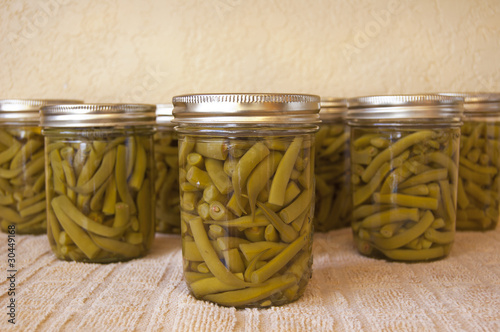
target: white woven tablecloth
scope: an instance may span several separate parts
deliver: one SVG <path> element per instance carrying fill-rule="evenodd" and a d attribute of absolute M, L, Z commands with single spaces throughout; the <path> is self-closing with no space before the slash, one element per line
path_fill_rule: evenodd
<path fill-rule="evenodd" d="M 414 264 L 394 263 L 362 257 L 353 249 L 352 238 L 349 228 L 322 234 L 315 234 L 313 276 L 303 297 L 294 303 L 282 307 L 238 310 L 195 300 L 189 293 L 182 278 L 180 237 L 157 234 L 151 253 L 144 258 L 124 263 L 102 265 L 58 261 L 52 253 L 45 236 L 16 236 L 16 262 L 18 271 L 16 281 L 16 326 L 8 323 L 7 309 L 9 281 L 3 277 L 0 286 L 0 331 L 16 330 L 33 331 L 284 331 L 500 331 L 500 230 L 483 233 L 467 232 L 457 233 L 454 247 L 449 257 L 441 261 Z M 7 275 L 7 236 L 3 233 L 0 237 L 0 273 Z"/>

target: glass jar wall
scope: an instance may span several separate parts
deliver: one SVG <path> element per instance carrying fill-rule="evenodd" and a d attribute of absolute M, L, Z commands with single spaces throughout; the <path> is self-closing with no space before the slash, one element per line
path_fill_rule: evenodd
<path fill-rule="evenodd" d="M 439 259 L 449 255 L 454 238 L 456 215 L 461 105 L 461 100 L 453 97 L 441 97 L 429 95 L 404 95 L 402 96 L 385 96 L 363 97 L 350 100 L 348 116 L 351 127 L 351 160 L 352 202 L 353 206 L 352 219 L 353 238 L 360 253 L 367 256 L 399 261 L 422 261 Z"/>
<path fill-rule="evenodd" d="M 469 230 L 484 231 L 496 229 L 499 220 L 500 184 L 500 94 L 486 93 L 458 93 L 456 94 L 446 94 L 464 98 L 464 111 L 462 133 L 460 143 L 459 176 L 458 185 L 457 230 Z"/>
<path fill-rule="evenodd" d="M 179 126 L 179 172 L 184 276 L 191 293 L 197 298 L 227 306 L 242 307 L 264 307 L 289 303 L 299 298 L 304 291 L 311 274 L 312 252 L 312 224 L 314 205 L 314 135 L 319 107 L 319 97 L 303 95 L 272 95 L 245 94 L 241 95 L 199 95 L 174 97 L 174 115 Z M 299 123 L 290 125 L 294 119 Z"/>
<path fill-rule="evenodd" d="M 59 259 L 87 262 L 98 262 L 102 263 L 128 260 L 146 255 L 154 238 L 154 217 L 153 144 L 154 106 L 145 105 L 97 104 L 82 104 L 84 105 L 50 106 L 42 109 L 42 122 L 45 139 L 46 180 L 48 227 L 48 237 L 53 251 Z"/>
<path fill-rule="evenodd" d="M 42 234 L 46 232 L 45 192 L 44 149 L 43 137 L 39 125 L 39 110 L 42 106 L 54 104 L 81 103 L 81 101 L 69 100 L 27 100 L 9 99 L 0 101 L 0 227 L 3 232 L 7 232 L 9 227 L 15 227 L 16 234 Z"/>

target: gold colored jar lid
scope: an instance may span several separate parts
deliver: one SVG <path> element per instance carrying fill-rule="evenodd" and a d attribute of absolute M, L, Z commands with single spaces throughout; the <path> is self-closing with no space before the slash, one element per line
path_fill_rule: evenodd
<path fill-rule="evenodd" d="M 173 98 L 174 112 L 174 123 L 183 124 L 206 124 L 210 123 L 221 124 L 282 124 L 293 125 L 316 124 L 320 122 L 318 113 L 320 108 L 320 97 L 315 95 L 297 94 L 255 93 L 232 94 L 201 94 L 177 96 Z"/>
<path fill-rule="evenodd" d="M 156 107 L 156 123 L 159 125 L 173 125 L 172 121 L 174 118 L 172 113 L 173 111 L 173 104 L 157 104 Z"/>
<path fill-rule="evenodd" d="M 326 120 L 337 119 L 345 117 L 347 113 L 347 99 L 343 98 L 333 98 L 330 97 L 326 98 L 322 98 L 321 103 L 320 116 L 321 120 Z"/>
<path fill-rule="evenodd" d="M 420 94 L 416 95 L 391 95 L 367 96 L 348 99 L 348 111 L 347 116 L 349 124 L 353 124 L 360 120 L 387 120 L 391 121 L 424 120 L 456 123 L 460 123 L 463 110 L 463 98 L 454 96 L 448 96 L 433 94 Z"/>
<path fill-rule="evenodd" d="M 40 108 L 48 105 L 67 104 L 80 104 L 84 101 L 76 100 L 54 99 L 5 99 L 0 101 L 0 123 L 10 123 L 19 122 L 24 123 L 31 122 L 38 125 L 40 118 L 40 113 L 39 115 Z"/>
<path fill-rule="evenodd" d="M 155 123 L 155 106 L 146 104 L 76 104 L 72 105 L 58 105 L 46 106 L 41 109 L 41 125 L 44 127 L 103 127 L 116 126 L 120 127 L 131 126 L 153 126 Z"/>

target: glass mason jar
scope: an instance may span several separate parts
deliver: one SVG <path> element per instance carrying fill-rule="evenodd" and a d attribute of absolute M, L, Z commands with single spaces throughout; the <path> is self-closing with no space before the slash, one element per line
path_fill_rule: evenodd
<path fill-rule="evenodd" d="M 184 276 L 189 289 L 196 298 L 238 308 L 282 305 L 298 299 L 303 293 L 311 275 L 312 253 L 312 222 L 314 210 L 314 134 L 318 128 L 319 97 L 310 95 L 266 94 L 210 94 L 177 96 L 173 98 L 175 122 L 179 136 L 179 170 L 181 206 L 181 227 Z"/>
<path fill-rule="evenodd" d="M 349 138 L 350 132 L 345 120 L 347 109 L 347 103 L 346 99 L 328 98 L 321 101 L 320 117 L 321 121 L 316 137 L 315 145 L 316 149 L 315 162 L 316 188 L 316 202 L 314 224 L 314 231 L 324 232 L 349 226 L 350 224 L 351 203 L 349 187 L 350 181 L 349 148 Z"/>
<path fill-rule="evenodd" d="M 460 130 L 462 110 L 462 99 L 435 95 L 396 95 L 364 97 L 349 99 L 348 123 L 351 127 L 351 142 L 352 224 L 353 237 L 359 252 L 363 255 L 397 261 L 423 261 L 439 259 L 449 255 L 454 239 L 456 213 Z"/>
<path fill-rule="evenodd" d="M 155 112 L 155 105 L 117 104 L 83 104 L 81 105 L 60 105 L 44 107 L 41 112 L 41 123 L 45 140 L 46 180 L 48 231 L 48 238 L 54 253 L 59 259 L 86 262 L 95 262 L 104 263 L 129 260 L 145 255 L 151 246 L 155 233 L 153 165 L 153 139 Z"/>
<path fill-rule="evenodd" d="M 470 230 L 483 231 L 495 229 L 498 223 L 499 217 L 500 185 L 500 177 L 499 173 L 500 167 L 500 93 L 457 93 L 453 94 L 445 94 L 464 98 L 464 107 L 463 124 L 461 131 L 458 190 L 457 225 L 456 230 Z"/>
<path fill-rule="evenodd" d="M 43 137 L 39 125 L 39 109 L 43 106 L 52 104 L 81 103 L 81 101 L 71 100 L 36 100 L 9 99 L 0 101 L 0 227 L 3 232 L 7 232 L 10 228 L 15 227 L 16 234 L 41 234 L 46 232 L 45 193 L 45 183 Z"/>
<path fill-rule="evenodd" d="M 173 118 L 172 112 L 173 108 L 173 104 L 158 104 L 156 110 L 156 126 L 157 130 L 154 136 L 155 184 L 156 206 L 156 231 L 162 233 L 167 233 L 180 234 L 179 181 L 178 148 L 178 142 L 177 135 L 174 129 Z"/>

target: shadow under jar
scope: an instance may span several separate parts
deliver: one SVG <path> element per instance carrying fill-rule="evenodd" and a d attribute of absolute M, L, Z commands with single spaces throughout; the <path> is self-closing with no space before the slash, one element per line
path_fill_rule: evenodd
<path fill-rule="evenodd" d="M 454 240 L 456 216 L 459 146 L 462 105 L 462 98 L 430 95 L 363 96 L 349 100 L 348 123 L 351 127 L 351 138 L 352 224 L 353 237 L 358 250 L 363 255 L 397 261 L 424 261 L 440 259 L 448 255 Z"/>
<path fill-rule="evenodd" d="M 173 104 L 158 104 L 156 107 L 156 132 L 154 136 L 155 189 L 156 203 L 156 231 L 160 233 L 180 234 L 179 183 L 178 146 L 177 134 L 174 129 L 173 118 L 172 112 L 173 108 Z"/>
<path fill-rule="evenodd" d="M 81 105 L 60 105 L 44 107 L 41 112 L 41 122 L 45 139 L 46 178 L 48 238 L 54 253 L 59 259 L 86 262 L 96 262 L 103 263 L 123 261 L 143 256 L 147 253 L 153 241 L 155 232 L 153 172 L 153 132 L 155 116 L 155 106 L 134 104 L 83 104 Z"/>
<path fill-rule="evenodd" d="M 500 184 L 500 93 L 455 93 L 453 94 L 445 94 L 464 98 L 464 107 L 463 124 L 461 130 L 458 189 L 457 230 L 467 230 L 484 231 L 496 229 L 499 219 Z"/>
<path fill-rule="evenodd" d="M 175 120 L 179 137 L 179 169 L 182 247 L 184 277 L 191 292 L 196 298 L 238 308 L 282 305 L 298 299 L 303 293 L 311 275 L 312 253 L 312 223 L 314 207 L 314 134 L 318 128 L 319 97 L 310 95 L 266 94 L 215 94 L 178 96 L 173 99 Z"/>
<path fill-rule="evenodd" d="M 8 99 L 0 101 L 0 225 L 3 232 L 14 229 L 16 234 L 42 234 L 46 232 L 45 170 L 43 137 L 41 133 L 39 111 L 42 106 L 54 104 L 75 104 L 83 102 L 75 100 L 48 100 L 26 99 Z"/>
<path fill-rule="evenodd" d="M 315 157 L 316 195 L 316 202 L 314 224 L 314 228 L 315 232 L 326 232 L 332 230 L 350 226 L 351 204 L 350 186 L 349 142 L 350 132 L 345 119 L 347 111 L 347 99 L 325 98 L 321 102 L 320 119 L 322 121 L 316 134 L 315 141 L 316 150 Z"/>

